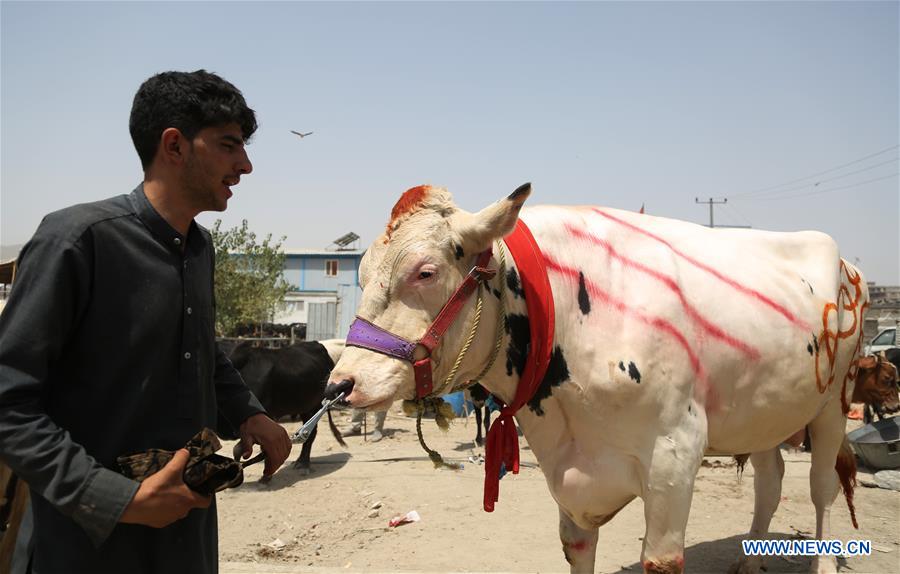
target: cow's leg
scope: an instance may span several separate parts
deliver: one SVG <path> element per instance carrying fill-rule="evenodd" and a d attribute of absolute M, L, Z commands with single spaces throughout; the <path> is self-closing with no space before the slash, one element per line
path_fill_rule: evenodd
<path fill-rule="evenodd" d="M 706 445 L 707 423 L 705 413 L 694 401 L 682 422 L 668 434 L 657 438 L 648 472 L 643 494 L 646 528 L 641 558 L 646 573 L 661 574 L 680 574 L 684 569 L 684 540 L 693 491 L 694 481 L 701 462 Z"/>
<path fill-rule="evenodd" d="M 830 519 L 830 510 L 840 489 L 840 484 L 835 465 L 844 437 L 846 419 L 841 411 L 839 402 L 835 398 L 809 425 L 812 438 L 812 445 L 810 478 L 811 498 L 816 510 L 816 539 L 822 540 L 831 538 Z M 815 556 L 812 561 L 810 571 L 817 574 L 831 574 L 836 572 L 836 559 L 832 556 Z"/>
<path fill-rule="evenodd" d="M 475 418 L 477 431 L 476 432 L 475 444 L 478 446 L 483 446 L 484 442 L 482 432 L 482 409 L 477 406 L 474 409 Z"/>
<path fill-rule="evenodd" d="M 863 420 L 864 424 L 871 424 L 874 420 L 874 416 L 872 412 L 872 408 L 868 403 L 864 403 L 863 408 Z"/>
<path fill-rule="evenodd" d="M 486 403 L 483 408 L 484 408 L 484 430 L 485 436 L 490 428 L 490 415 L 491 411 L 490 406 Z"/>
<path fill-rule="evenodd" d="M 776 447 L 768 451 L 752 453 L 750 459 L 754 469 L 754 489 L 755 493 L 754 514 L 749 534 L 747 539 L 766 539 L 771 519 L 778 506 L 780 501 L 784 471 L 784 463 L 780 449 Z M 732 574 L 758 574 L 762 566 L 762 556 L 744 556 L 728 570 Z"/>
<path fill-rule="evenodd" d="M 560 507 L 559 512 L 559 533 L 565 558 L 570 565 L 571 574 L 580 573 L 593 573 L 596 553 L 596 547 L 598 539 L 598 529 L 585 530 L 576 525 Z"/>
<path fill-rule="evenodd" d="M 293 463 L 292 467 L 300 472 L 300 474 L 304 476 L 309 475 L 311 471 L 310 464 L 310 458 L 312 445 L 317 435 L 317 426 L 313 428 L 308 439 L 303 443 L 300 455 L 297 460 Z M 304 418 L 304 422 L 309 419 L 308 418 Z"/>

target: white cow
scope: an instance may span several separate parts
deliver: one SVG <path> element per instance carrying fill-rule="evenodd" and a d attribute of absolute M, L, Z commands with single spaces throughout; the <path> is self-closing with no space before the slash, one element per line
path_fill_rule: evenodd
<path fill-rule="evenodd" d="M 646 530 L 641 558 L 646 572 L 682 572 L 685 533 L 695 476 L 705 453 L 748 454 L 755 469 L 755 510 L 749 537 L 764 538 L 779 501 L 784 464 L 777 446 L 808 424 L 812 439 L 811 497 L 816 509 L 816 538 L 829 539 L 829 511 L 842 482 L 852 511 L 852 487 L 855 465 L 844 438 L 846 399 L 851 391 L 868 293 L 860 272 L 840 258 L 834 240 L 818 232 L 780 233 L 745 230 L 714 230 L 689 223 L 606 208 L 540 206 L 519 211 L 531 191 L 528 185 L 473 215 L 456 207 L 446 190 L 424 186 L 407 191 L 394 208 L 387 230 L 368 250 L 359 268 L 363 294 L 358 314 L 368 328 L 418 342 L 482 251 L 494 249 L 488 267 L 499 268 L 501 241 L 522 220 L 530 228 L 543 255 L 552 292 L 555 326 L 549 367 L 534 397 L 515 414 L 559 507 L 560 539 L 572 572 L 593 571 L 598 529 L 637 496 L 644 500 Z M 431 355 L 435 395 L 458 382 L 478 378 L 489 363 L 498 337 L 501 351 L 480 382 L 508 405 L 513 401 L 526 356 L 531 325 L 516 263 L 505 248 L 506 272 L 484 283 L 481 324 L 452 382 L 445 381 L 472 327 L 475 301 L 470 299 Z M 353 406 L 382 410 L 394 400 L 415 397 L 414 374 L 410 361 L 350 345 L 350 341 L 329 380 L 354 382 L 348 400 Z M 744 557 L 734 567 L 740 573 L 759 572 L 760 559 Z M 814 572 L 836 572 L 835 559 L 824 556 L 813 561 Z M 413 361 L 428 354 L 418 345 Z"/>

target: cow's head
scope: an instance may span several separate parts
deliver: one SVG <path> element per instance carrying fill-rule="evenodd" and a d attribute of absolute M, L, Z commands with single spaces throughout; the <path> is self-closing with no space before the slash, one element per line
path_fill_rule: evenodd
<path fill-rule="evenodd" d="M 857 362 L 857 371 L 852 398 L 852 402 L 865 403 L 881 407 L 886 413 L 893 413 L 900 410 L 900 394 L 898 394 L 898 376 L 897 367 L 885 359 L 876 355 L 861 357 Z"/>
<path fill-rule="evenodd" d="M 458 209 L 447 190 L 428 186 L 419 186 L 406 191 L 393 208 L 386 230 L 369 248 L 361 261 L 359 275 L 363 293 L 357 316 L 408 341 L 417 342 L 471 269 L 478 255 L 514 229 L 520 209 L 530 193 L 530 184 L 525 184 L 507 197 L 474 214 Z M 330 382 L 353 381 L 353 391 L 346 399 L 354 406 L 385 410 L 396 398 L 413 399 L 415 394 L 413 368 L 410 362 L 365 349 L 348 345 L 331 374 Z M 435 395 L 445 391 L 441 385 L 460 349 L 474 304 L 471 298 L 431 356 L 434 373 Z M 427 355 L 425 349 L 418 345 L 413 358 L 417 360 Z M 489 328 L 493 333 L 497 326 L 490 324 Z M 482 323 L 487 322 L 483 312 Z"/>

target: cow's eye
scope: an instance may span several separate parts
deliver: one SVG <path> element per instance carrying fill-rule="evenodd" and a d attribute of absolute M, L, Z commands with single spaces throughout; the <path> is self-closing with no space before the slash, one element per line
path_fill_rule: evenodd
<path fill-rule="evenodd" d="M 421 271 L 419 274 L 418 278 L 421 280 L 427 279 L 433 276 L 435 274 L 431 271 Z"/>

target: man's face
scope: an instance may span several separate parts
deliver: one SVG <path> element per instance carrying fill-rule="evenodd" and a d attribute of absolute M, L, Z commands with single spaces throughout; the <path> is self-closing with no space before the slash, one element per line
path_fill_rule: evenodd
<path fill-rule="evenodd" d="M 252 165 L 247 155 L 239 126 L 235 123 L 219 127 L 204 128 L 193 138 L 187 157 L 183 174 L 184 192 L 192 207 L 199 211 L 225 211 L 228 199 L 232 196 L 231 187 L 238 184 L 241 175 L 252 172 Z"/>

